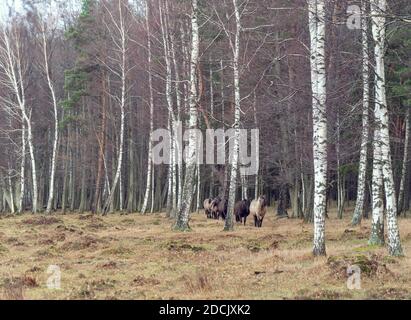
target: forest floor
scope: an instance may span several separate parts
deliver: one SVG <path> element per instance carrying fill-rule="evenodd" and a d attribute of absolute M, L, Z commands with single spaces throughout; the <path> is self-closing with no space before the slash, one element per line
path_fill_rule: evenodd
<path fill-rule="evenodd" d="M 184 233 L 171 231 L 171 221 L 162 214 L 143 216 L 138 214 L 98 216 L 73 214 L 47 216 L 26 214 L 19 216 L 0 216 L 0 298 L 7 299 L 411 299 L 411 219 L 399 219 L 401 235 L 405 258 L 390 258 L 385 248 L 367 246 L 367 242 L 370 231 L 370 220 L 365 220 L 360 227 L 353 228 L 349 224 L 349 211 L 346 219 L 338 220 L 332 212 L 326 222 L 327 257 L 314 258 L 311 253 L 312 245 L 312 225 L 304 223 L 297 219 L 275 219 L 274 210 L 270 209 L 261 229 L 254 228 L 250 218 L 246 226 L 236 225 L 234 232 L 223 232 L 223 221 L 207 220 L 202 213 L 192 215 L 191 222 L 192 231 Z M 361 266 L 361 289 L 351 290 L 347 288 L 347 266 L 354 264 Z M 49 289 L 45 283 L 54 275 L 46 273 L 50 265 L 57 265 L 61 272 L 61 289 Z"/>

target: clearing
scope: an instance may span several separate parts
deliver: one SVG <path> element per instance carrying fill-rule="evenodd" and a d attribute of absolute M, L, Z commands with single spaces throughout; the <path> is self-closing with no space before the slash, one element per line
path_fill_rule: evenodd
<path fill-rule="evenodd" d="M 365 220 L 360 227 L 351 228 L 348 211 L 344 220 L 337 220 L 333 211 L 326 223 L 327 258 L 315 258 L 311 255 L 312 239 L 312 226 L 297 219 L 275 219 L 274 211 L 270 207 L 261 229 L 254 228 L 250 218 L 247 226 L 236 225 L 235 232 L 223 232 L 223 221 L 207 220 L 202 213 L 193 213 L 191 221 L 192 232 L 180 233 L 171 230 L 171 221 L 162 214 L 142 216 L 138 214 L 113 214 L 106 217 L 74 214 L 0 216 L 0 298 L 7 299 L 391 299 L 411 299 L 411 219 L 398 219 L 405 258 L 390 258 L 385 248 L 367 246 L 371 220 Z M 346 268 L 353 263 L 361 267 L 361 290 L 351 290 L 347 288 Z M 57 265 L 61 272 L 61 289 L 49 289 L 46 282 L 54 275 L 46 273 L 50 265 Z"/>

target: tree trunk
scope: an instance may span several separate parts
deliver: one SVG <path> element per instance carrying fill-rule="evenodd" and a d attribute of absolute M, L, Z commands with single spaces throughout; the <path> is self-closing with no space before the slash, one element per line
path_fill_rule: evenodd
<path fill-rule="evenodd" d="M 197 184 L 196 189 L 197 193 L 196 204 L 196 210 L 198 213 L 201 207 L 201 175 L 200 164 L 197 164 L 197 170 L 196 168 L 197 174 Z"/>
<path fill-rule="evenodd" d="M 64 213 L 66 212 L 68 193 L 68 176 L 69 156 L 69 130 L 67 130 L 66 149 L 65 155 L 64 170 L 63 182 L 62 199 L 62 212 Z"/>
<path fill-rule="evenodd" d="M 82 213 L 86 210 L 87 193 L 86 178 L 86 171 L 85 164 L 83 164 L 81 170 L 81 186 L 80 197 L 79 212 Z"/>
<path fill-rule="evenodd" d="M 18 212 L 20 213 L 24 211 L 24 204 L 25 184 L 25 171 L 26 165 L 25 167 L 26 159 L 26 132 L 24 119 L 22 119 L 22 156 L 20 170 L 20 192 L 18 202 Z"/>
<path fill-rule="evenodd" d="M 173 195 L 173 190 L 174 168 L 173 156 L 174 150 L 174 143 L 172 125 L 171 115 L 171 111 L 169 111 L 168 128 L 168 129 L 170 136 L 170 162 L 168 174 L 168 186 L 167 184 L 168 190 L 167 194 L 166 213 L 167 217 L 174 218 L 176 213 L 173 209 Z"/>
<path fill-rule="evenodd" d="M 235 104 L 234 117 L 234 123 L 233 127 L 235 131 L 233 139 L 234 139 L 233 153 L 230 165 L 230 179 L 228 199 L 227 209 L 227 213 L 224 230 L 228 231 L 233 230 L 234 222 L 233 218 L 234 216 L 234 209 L 236 194 L 237 181 L 239 150 L 240 126 L 241 114 L 240 105 L 241 103 L 240 86 L 239 60 L 240 56 L 240 40 L 241 26 L 239 6 L 238 5 L 237 0 L 233 0 L 234 9 L 236 25 L 235 38 L 233 46 L 232 44 L 233 56 L 233 66 L 234 88 L 234 100 Z"/>
<path fill-rule="evenodd" d="M 199 38 L 198 15 L 198 5 L 197 0 L 192 0 L 192 4 L 191 31 L 192 29 L 191 46 L 190 73 L 190 92 L 189 125 L 190 132 L 188 140 L 188 149 L 186 165 L 186 172 L 184 182 L 181 206 L 178 212 L 176 223 L 174 227 L 176 230 L 185 231 L 189 229 L 189 216 L 193 198 L 196 162 L 198 156 L 196 151 L 197 143 L 197 136 L 194 130 L 197 126 L 197 119 L 198 115 L 197 104 L 197 77 L 196 73 L 199 56 Z"/>
<path fill-rule="evenodd" d="M 32 132 L 31 121 L 27 118 L 28 141 L 30 157 L 31 162 L 32 180 L 32 184 L 33 188 L 32 193 L 32 212 L 35 213 L 37 212 L 38 200 L 38 189 L 37 180 L 36 165 L 34 148 Z"/>
<path fill-rule="evenodd" d="M 287 199 L 288 189 L 287 184 L 283 183 L 282 183 L 279 188 L 279 196 L 277 208 L 277 216 L 280 217 L 288 217 L 287 206 Z"/>
<path fill-rule="evenodd" d="M 373 36 L 375 44 L 375 101 L 375 113 L 376 125 L 380 132 L 379 147 L 381 151 L 382 171 L 385 192 L 388 242 L 388 250 L 390 255 L 395 256 L 403 255 L 400 238 L 397 220 L 397 213 L 395 192 L 392 165 L 390 146 L 389 125 L 387 102 L 386 100 L 384 55 L 385 53 L 385 28 L 386 0 L 374 0 L 372 3 L 372 19 L 373 23 L 372 28 Z"/>
<path fill-rule="evenodd" d="M 362 70 L 363 92 L 363 99 L 362 128 L 362 132 L 360 156 L 358 174 L 358 182 L 356 204 L 352 220 L 352 225 L 354 226 L 359 224 L 364 213 L 365 188 L 367 167 L 367 153 L 369 138 L 369 94 L 370 96 L 369 87 L 369 57 L 368 32 L 367 5 L 365 0 L 362 0 L 362 7 L 361 23 L 362 29 Z"/>
<path fill-rule="evenodd" d="M 125 17 L 123 13 L 122 3 L 119 1 L 118 9 L 119 13 L 118 22 L 114 21 L 114 17 L 110 14 L 112 21 L 116 26 L 115 31 L 110 31 L 111 35 L 119 37 L 119 41 L 116 45 L 116 49 L 119 57 L 114 61 L 117 61 L 119 70 L 119 76 L 121 83 L 121 95 L 119 100 L 120 114 L 120 122 L 119 143 L 117 161 L 117 166 L 110 193 L 105 203 L 103 213 L 107 214 L 113 199 L 121 175 L 123 155 L 125 130 L 125 117 L 126 97 L 127 91 L 126 84 L 128 71 L 127 66 L 126 56 L 128 48 L 128 42 Z M 120 193 L 120 202 L 122 208 L 122 196 Z"/>
<path fill-rule="evenodd" d="M 254 196 L 255 199 L 257 199 L 259 195 L 259 163 L 260 159 L 259 150 L 259 145 L 256 144 L 255 149 L 256 147 L 256 156 L 257 154 L 256 163 L 257 171 L 255 177 Z M 257 105 L 257 96 L 255 91 L 254 90 L 253 97 L 253 118 L 255 127 L 258 128 L 258 124 L 257 111 L 256 107 Z"/>
<path fill-rule="evenodd" d="M 8 201 L 11 212 L 13 215 L 15 212 L 15 206 L 14 197 L 13 186 L 11 176 L 10 163 L 9 166 L 8 178 L 9 192 L 9 201 Z"/>
<path fill-rule="evenodd" d="M 127 212 L 130 213 L 134 211 L 135 195 L 136 190 L 134 189 L 136 188 L 135 181 L 136 178 L 135 173 L 134 150 L 134 142 L 132 138 L 132 130 L 130 130 L 130 136 L 128 148 L 128 161 L 129 165 L 128 184 L 128 188 L 127 193 L 128 191 L 127 202 Z"/>
<path fill-rule="evenodd" d="M 402 166 L 401 175 L 398 204 L 398 215 L 401 215 L 403 212 L 405 217 L 405 212 L 406 212 L 404 204 L 406 184 L 410 181 L 407 179 L 408 175 L 408 166 L 409 142 L 410 121 L 410 107 L 407 107 L 405 121 L 405 131 L 404 150 Z"/>
<path fill-rule="evenodd" d="M 211 56 L 209 61 L 210 65 L 209 75 L 210 89 L 210 112 L 212 120 L 214 120 L 214 94 L 213 75 L 213 69 L 211 60 Z M 214 172 L 211 168 L 210 173 L 210 180 L 208 197 L 213 199 L 214 187 Z"/>
<path fill-rule="evenodd" d="M 52 99 L 54 122 L 54 131 L 53 146 L 51 164 L 51 169 L 49 187 L 49 195 L 46 209 L 46 213 L 50 213 L 53 205 L 55 176 L 58 146 L 58 141 L 59 137 L 58 133 L 59 128 L 58 113 L 57 101 L 55 93 L 54 86 L 51 79 L 48 58 L 47 42 L 46 39 L 45 23 L 41 22 L 42 28 L 43 51 L 44 63 L 44 71 L 46 75 L 48 85 L 51 95 Z"/>
<path fill-rule="evenodd" d="M 167 198 L 167 216 L 174 217 L 176 213 L 177 201 L 177 189 L 176 179 L 177 175 L 176 168 L 176 136 L 175 132 L 176 124 L 176 120 L 173 108 L 172 85 L 172 73 L 171 62 L 172 54 L 170 46 L 167 15 L 168 17 L 168 5 L 165 1 L 165 9 L 162 8 L 162 5 L 160 1 L 159 5 L 160 23 L 163 42 L 164 56 L 166 67 L 166 72 L 165 91 L 167 106 L 169 114 L 169 128 L 171 145 L 170 146 L 170 161 L 169 182 Z"/>
<path fill-rule="evenodd" d="M 315 1 L 309 1 L 309 24 L 311 43 L 311 76 L 313 99 L 312 98 L 313 112 L 313 145 L 314 167 L 314 240 L 313 255 L 318 256 L 326 254 L 325 241 L 326 192 L 327 188 L 327 139 L 326 100 L 326 85 L 325 62 L 325 5 L 324 0 L 317 0 Z"/>
<path fill-rule="evenodd" d="M 304 186 L 305 184 L 304 191 L 304 196 L 305 194 L 304 201 L 304 220 L 307 222 L 313 222 L 314 218 L 313 216 L 313 212 L 314 208 L 313 209 L 314 201 L 314 181 L 313 177 L 307 175 L 307 176 L 304 180 Z"/>
<path fill-rule="evenodd" d="M 343 215 L 345 200 L 345 174 L 344 169 L 341 165 L 341 160 L 340 145 L 341 139 L 340 132 L 340 120 L 339 109 L 337 112 L 337 141 L 336 146 L 337 168 L 337 203 L 338 211 L 337 215 L 339 219 L 343 219 Z"/>
<path fill-rule="evenodd" d="M 101 79 L 103 91 L 101 95 L 101 102 L 102 114 L 100 134 L 98 138 L 99 154 L 98 158 L 97 173 L 95 188 L 94 201 L 92 209 L 92 213 L 96 213 L 100 211 L 101 195 L 101 181 L 103 177 L 104 157 L 106 145 L 106 121 L 107 117 L 106 112 L 107 107 L 106 104 L 106 73 L 103 69 Z"/>
<path fill-rule="evenodd" d="M 302 214 L 301 209 L 300 197 L 301 189 L 301 185 L 299 180 L 297 176 L 295 177 L 293 185 L 290 189 L 291 205 L 292 213 L 291 217 L 294 218 L 300 218 Z"/>
<path fill-rule="evenodd" d="M 146 0 L 146 20 L 145 18 L 147 33 L 147 51 L 148 59 L 147 63 L 148 73 L 149 97 L 150 121 L 150 128 L 148 149 L 147 170 L 147 176 L 145 193 L 141 213 L 144 215 L 147 209 L 152 186 L 151 182 L 152 178 L 152 136 L 153 130 L 154 102 L 153 93 L 151 61 L 152 60 L 151 45 L 151 37 L 149 21 L 149 0 Z"/>

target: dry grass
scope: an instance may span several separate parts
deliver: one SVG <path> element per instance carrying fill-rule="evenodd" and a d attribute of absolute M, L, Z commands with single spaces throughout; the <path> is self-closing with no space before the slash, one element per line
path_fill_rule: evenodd
<path fill-rule="evenodd" d="M 222 221 L 206 220 L 203 214 L 193 214 L 191 224 L 193 231 L 185 233 L 171 231 L 171 221 L 161 215 L 142 216 L 137 214 L 123 215 L 118 214 L 102 217 L 75 214 L 46 217 L 28 215 L 0 217 L 0 298 L 7 299 L 283 299 L 381 299 L 386 298 L 411 299 L 411 219 L 400 219 L 401 236 L 406 257 L 400 258 L 388 257 L 385 248 L 366 246 L 370 228 L 370 221 L 364 221 L 361 227 L 353 228 L 349 226 L 349 219 L 337 220 L 333 212 L 327 222 L 327 258 L 313 258 L 311 254 L 312 238 L 312 226 L 295 219 L 276 220 L 271 209 L 260 230 L 250 225 L 244 226 L 237 225 L 235 232 L 222 232 Z M 353 291 L 346 288 L 346 266 L 353 263 L 360 265 L 362 271 L 362 289 Z M 58 265 L 61 270 L 61 289 L 48 289 L 46 285 L 48 265 Z"/>

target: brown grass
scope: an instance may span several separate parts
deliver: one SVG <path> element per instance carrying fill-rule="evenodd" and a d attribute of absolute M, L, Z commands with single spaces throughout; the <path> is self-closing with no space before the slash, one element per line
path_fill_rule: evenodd
<path fill-rule="evenodd" d="M 138 214 L 97 216 L 72 214 L 68 215 L 40 216 L 25 215 L 0 217 L 0 298 L 7 299 L 345 299 L 411 299 L 411 219 L 403 219 L 399 221 L 405 258 L 392 258 L 388 256 L 385 248 L 367 246 L 367 241 L 370 229 L 370 221 L 365 220 L 360 227 L 353 228 L 349 224 L 349 217 L 339 221 L 332 212 L 326 222 L 327 257 L 314 258 L 311 254 L 312 240 L 312 226 L 295 219 L 284 219 L 276 220 L 272 208 L 268 213 L 261 230 L 254 228 L 250 223 L 246 226 L 236 225 L 235 232 L 223 232 L 222 221 L 206 220 L 203 214 L 193 214 L 190 224 L 192 232 L 182 233 L 171 231 L 172 222 L 162 214 L 143 216 Z M 349 290 L 346 286 L 346 267 L 351 264 L 358 264 L 362 271 L 362 290 Z M 47 289 L 46 282 L 48 277 L 47 270 L 49 265 L 58 265 L 61 270 L 61 289 Z"/>

